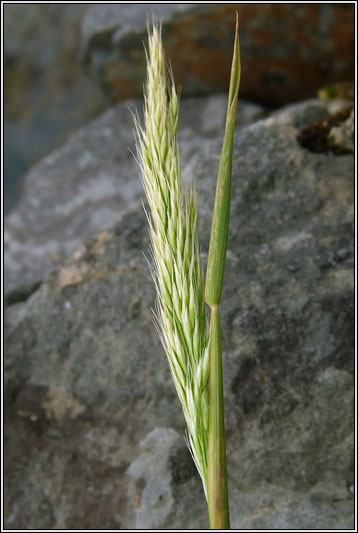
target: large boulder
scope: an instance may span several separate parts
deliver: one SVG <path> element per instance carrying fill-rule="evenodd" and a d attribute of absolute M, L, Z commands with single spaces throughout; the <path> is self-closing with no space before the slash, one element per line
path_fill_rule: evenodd
<path fill-rule="evenodd" d="M 236 136 L 233 161 L 233 191 L 229 240 L 222 308 L 225 407 L 232 528 L 237 529 L 348 529 L 354 526 L 353 478 L 354 472 L 354 405 L 353 194 L 354 156 L 311 152 L 297 142 L 298 132 L 322 115 L 322 104 L 315 100 L 286 108 L 241 130 Z M 152 324 L 153 284 L 143 252 L 148 253 L 149 241 L 146 219 L 140 206 L 123 211 L 119 219 L 80 244 L 72 254 L 47 276 L 27 300 L 6 307 L 5 340 L 6 417 L 5 462 L 5 526 L 12 529 L 145 529 L 206 528 L 208 524 L 203 491 L 185 444 L 183 418 L 164 355 Z M 208 140 L 191 159 L 197 186 L 202 254 L 205 262 L 221 140 Z"/>
<path fill-rule="evenodd" d="M 147 20 L 153 17 L 163 21 L 163 35 L 166 51 L 174 70 L 175 78 L 182 86 L 183 94 L 201 94 L 227 90 L 232 53 L 236 10 L 240 20 L 240 39 L 244 74 L 239 92 L 248 99 L 275 106 L 314 96 L 319 88 L 325 84 L 354 79 L 354 6 L 345 4 L 218 4 L 148 4 L 144 5 L 94 4 L 88 10 L 82 21 L 82 57 L 87 70 L 96 83 L 101 86 L 112 101 L 141 94 L 145 64 L 145 58 L 142 41 L 146 42 Z"/>

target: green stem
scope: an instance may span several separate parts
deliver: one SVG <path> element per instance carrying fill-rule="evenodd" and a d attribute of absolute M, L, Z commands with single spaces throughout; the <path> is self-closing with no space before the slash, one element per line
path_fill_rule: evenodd
<path fill-rule="evenodd" d="M 221 337 L 220 317 L 218 306 L 211 306 L 210 329 L 210 350 L 209 355 L 210 359 L 209 404 L 209 424 L 208 447 L 208 483 L 207 487 L 209 519 L 211 529 L 230 529 L 228 497 L 226 462 L 226 452 L 224 418 L 223 387 L 222 366 Z"/>

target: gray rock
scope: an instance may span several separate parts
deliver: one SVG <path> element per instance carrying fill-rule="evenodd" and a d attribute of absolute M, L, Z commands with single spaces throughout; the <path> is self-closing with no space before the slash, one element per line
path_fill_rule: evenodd
<path fill-rule="evenodd" d="M 8 213 L 17 204 L 21 191 L 20 184 L 24 174 L 40 159 L 62 144 L 68 135 L 109 106 L 99 88 L 93 84 L 83 72 L 79 56 L 79 26 L 84 13 L 88 7 L 86 4 L 43 4 L 29 3 L 25 7 L 21 4 L 5 4 L 4 10 L 4 74 L 6 81 L 4 88 L 4 158 L 5 212 Z"/>
<path fill-rule="evenodd" d="M 135 152 L 132 111 L 141 111 L 143 103 L 139 100 L 125 102 L 107 111 L 70 137 L 67 142 L 32 168 L 25 178 L 22 198 L 18 207 L 5 220 L 4 250 L 5 284 L 5 293 L 9 302 L 18 301 L 27 297 L 51 269 L 57 265 L 86 237 L 116 220 L 122 211 L 137 203 L 142 192 L 138 168 L 131 152 Z M 184 99 L 181 106 L 180 129 L 180 143 L 185 175 L 189 178 L 190 172 L 189 161 L 208 141 L 223 132 L 226 108 L 226 96 L 214 95 L 209 98 Z M 262 107 L 241 101 L 238 110 L 241 128 L 263 114 Z"/>
<path fill-rule="evenodd" d="M 353 192 L 354 156 L 314 153 L 304 150 L 296 140 L 298 130 L 317 118 L 323 107 L 315 100 L 285 109 L 242 130 L 235 138 L 230 233 L 222 307 L 224 374 L 231 516 L 233 529 L 348 529 L 354 527 L 354 504 L 351 492 L 354 473 L 354 305 Z M 14 529 L 32 528 L 117 529 L 136 528 L 207 528 L 207 517 L 201 483 L 185 447 L 183 419 L 162 349 L 152 324 L 153 286 L 142 251 L 147 252 L 149 243 L 145 217 L 140 207 L 124 212 L 118 221 L 90 238 L 44 280 L 28 300 L 7 308 L 5 330 L 5 375 L 6 379 L 5 514 L 7 527 Z M 206 257 L 215 183 L 221 141 L 208 141 L 194 158 L 193 168 L 198 190 L 200 235 L 204 262 Z"/>
<path fill-rule="evenodd" d="M 182 436 L 172 429 L 156 428 L 147 435 L 140 445 L 143 450 L 127 470 L 129 477 L 129 495 L 134 488 L 137 504 L 135 514 L 135 529 L 159 529 L 171 516 L 170 529 L 183 529 L 182 517 L 186 516 L 185 525 L 186 529 L 195 529 L 200 521 L 205 525 L 206 513 L 205 504 L 203 498 L 193 501 L 192 495 L 198 488 L 194 465 L 183 440 Z M 185 511 L 190 507 L 190 514 Z"/>
<path fill-rule="evenodd" d="M 151 20 L 151 14 L 163 22 L 163 37 L 167 56 L 173 66 L 175 78 L 186 95 L 203 94 L 227 90 L 231 62 L 236 10 L 240 20 L 240 39 L 244 72 L 239 93 L 247 99 L 271 105 L 281 106 L 286 103 L 315 96 L 318 90 L 325 84 L 354 79 L 354 6 L 335 4 L 230 4 L 218 3 L 213 4 L 148 4 L 144 5 L 96 4 L 89 8 L 82 22 L 82 55 L 85 67 L 91 77 L 105 92 L 111 101 L 141 95 L 145 57 L 142 42 L 146 42 L 147 19 Z"/>

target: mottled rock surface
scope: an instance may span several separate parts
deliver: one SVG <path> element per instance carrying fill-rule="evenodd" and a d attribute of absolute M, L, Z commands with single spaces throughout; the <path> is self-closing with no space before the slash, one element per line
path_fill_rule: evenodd
<path fill-rule="evenodd" d="M 233 529 L 348 529 L 354 526 L 353 484 L 354 466 L 354 402 L 353 195 L 354 155 L 311 153 L 297 142 L 298 131 L 319 117 L 323 106 L 315 100 L 284 109 L 243 129 L 236 137 L 234 150 L 232 214 L 222 309 L 224 372 L 231 517 Z M 152 324 L 153 286 L 143 252 L 148 250 L 149 242 L 144 211 L 139 206 L 123 213 L 118 221 L 85 241 L 43 281 L 40 287 L 25 301 L 7 307 L 5 330 L 6 425 L 5 446 L 5 515 L 7 528 L 117 529 L 122 528 L 207 528 L 207 519 L 202 487 L 185 446 L 183 419 L 165 358 Z M 197 182 L 202 253 L 206 257 L 220 141 L 208 141 L 193 159 L 193 172 Z"/>
<path fill-rule="evenodd" d="M 90 7 L 82 22 L 82 54 L 85 65 L 90 75 L 105 91 L 111 100 L 141 94 L 145 59 L 142 42 L 146 40 L 146 25 L 147 15 L 163 19 L 163 37 L 167 55 L 170 59 L 177 82 L 182 86 L 183 94 L 204 94 L 227 89 L 231 62 L 235 19 L 235 11 L 238 11 L 240 22 L 240 39 L 244 74 L 239 92 L 248 99 L 275 106 L 314 96 L 319 88 L 328 83 L 354 79 L 354 5 L 345 4 L 217 4 L 150 4 L 144 5 L 97 4 Z"/>
<path fill-rule="evenodd" d="M 66 143 L 34 166 L 25 177 L 22 197 L 18 206 L 5 220 L 5 292 L 9 301 L 18 301 L 27 296 L 53 267 L 60 264 L 64 257 L 86 237 L 116 220 L 122 211 L 137 203 L 142 193 L 138 167 L 132 154 L 135 150 L 132 112 L 142 110 L 143 100 L 124 102 L 109 110 L 70 137 Z M 207 142 L 223 132 L 226 108 L 226 96 L 213 95 L 209 98 L 182 99 L 180 116 L 180 144 L 185 177 L 190 178 L 191 159 Z M 250 103 L 240 102 L 238 110 L 240 128 L 263 115 L 263 107 Z"/>

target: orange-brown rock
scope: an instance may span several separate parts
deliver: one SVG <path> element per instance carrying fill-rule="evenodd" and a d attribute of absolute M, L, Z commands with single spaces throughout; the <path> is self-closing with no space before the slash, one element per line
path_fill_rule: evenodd
<path fill-rule="evenodd" d="M 163 20 L 163 37 L 167 55 L 170 59 L 177 83 L 181 85 L 183 94 L 201 94 L 227 90 L 234 32 L 235 10 L 239 12 L 243 76 L 241 88 L 241 96 L 270 105 L 278 105 L 314 96 L 319 88 L 328 83 L 353 79 L 354 73 L 354 6 L 347 4 L 218 4 L 210 5 L 176 4 L 118 5 L 99 5 L 90 8 L 83 22 L 82 31 L 82 49 L 84 61 L 91 75 L 113 100 L 141 94 L 145 72 L 145 58 L 142 43 L 146 38 L 146 18 L 148 13 Z"/>

